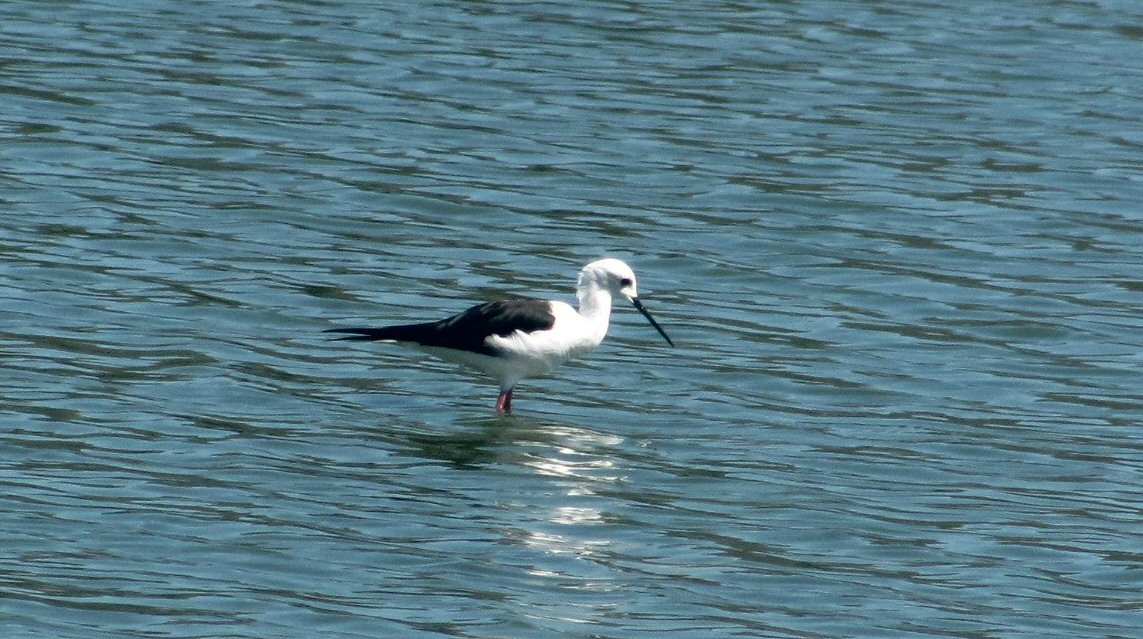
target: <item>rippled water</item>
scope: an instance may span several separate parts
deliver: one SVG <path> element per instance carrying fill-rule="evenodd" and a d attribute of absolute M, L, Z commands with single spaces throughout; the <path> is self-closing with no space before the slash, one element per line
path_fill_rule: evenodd
<path fill-rule="evenodd" d="M 1143 218 L 1143 9 L 1136 2 L 462 3 L 331 2 L 6 3 L 0 33 L 0 300 L 4 381 L 0 383 L 0 635 L 7 637 L 966 637 L 1129 637 L 1143 624 L 1143 438 Z M 320 331 L 336 325 L 430 320 L 507 292 L 570 297 L 579 265 L 608 253 L 635 265 L 643 297 L 680 346 L 670 350 L 632 309 L 617 308 L 609 339 L 590 360 L 518 387 L 514 418 L 494 418 L 495 386 L 405 349 L 324 341 Z"/>

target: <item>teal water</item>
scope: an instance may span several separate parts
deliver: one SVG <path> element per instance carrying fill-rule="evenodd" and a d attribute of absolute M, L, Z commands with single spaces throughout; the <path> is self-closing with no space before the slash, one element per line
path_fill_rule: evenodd
<path fill-rule="evenodd" d="M 869 637 L 1135 637 L 1143 620 L 1143 436 L 1143 218 L 1143 8 L 1133 2 L 963 3 L 361 3 L 333 0 L 321 3 L 6 3 L 0 31 L 0 335 L 0 637 L 200 637 Z M 493 417 L 494 385 L 405 349 L 326 342 L 320 331 L 337 325 L 433 320 L 498 295 L 524 293 L 570 299 L 579 266 L 604 254 L 625 258 L 640 275 L 640 294 L 680 347 L 670 350 L 634 310 L 617 307 L 608 341 L 588 360 L 519 386 L 512 419 Z"/>

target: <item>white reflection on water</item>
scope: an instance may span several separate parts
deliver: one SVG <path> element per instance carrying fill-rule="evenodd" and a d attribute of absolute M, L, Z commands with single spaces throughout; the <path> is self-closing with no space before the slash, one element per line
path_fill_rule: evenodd
<path fill-rule="evenodd" d="M 607 452 L 624 442 L 621 437 L 565 426 L 546 429 L 547 435 L 555 440 L 556 445 L 544 454 L 526 458 L 522 464 L 543 476 L 559 478 L 563 491 L 559 501 L 566 502 L 549 507 L 538 520 L 567 530 L 533 530 L 526 535 L 525 543 L 551 553 L 569 553 L 583 557 L 595 556 L 599 548 L 610 545 L 611 541 L 605 538 L 587 538 L 583 536 L 584 529 L 576 526 L 595 525 L 605 523 L 605 514 L 601 509 L 589 504 L 597 499 L 596 486 L 617 483 L 622 477 L 616 470 L 616 460 Z"/>

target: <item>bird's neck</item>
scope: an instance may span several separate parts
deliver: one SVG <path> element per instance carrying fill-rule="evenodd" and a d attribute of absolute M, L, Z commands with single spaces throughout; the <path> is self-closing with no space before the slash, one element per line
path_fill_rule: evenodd
<path fill-rule="evenodd" d="M 612 304 L 612 297 L 608 292 L 598 289 L 581 289 L 576 292 L 579 303 L 578 311 L 579 315 L 590 322 L 605 334 L 607 330 Z"/>

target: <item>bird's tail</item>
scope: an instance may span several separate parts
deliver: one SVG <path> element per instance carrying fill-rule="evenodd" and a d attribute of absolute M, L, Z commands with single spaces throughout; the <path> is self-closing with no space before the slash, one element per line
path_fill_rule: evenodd
<path fill-rule="evenodd" d="M 342 328 L 326 329 L 325 333 L 341 333 L 345 336 L 332 338 L 337 340 L 376 341 L 420 342 L 424 339 L 428 325 L 424 324 L 410 324 L 375 328 Z"/>

